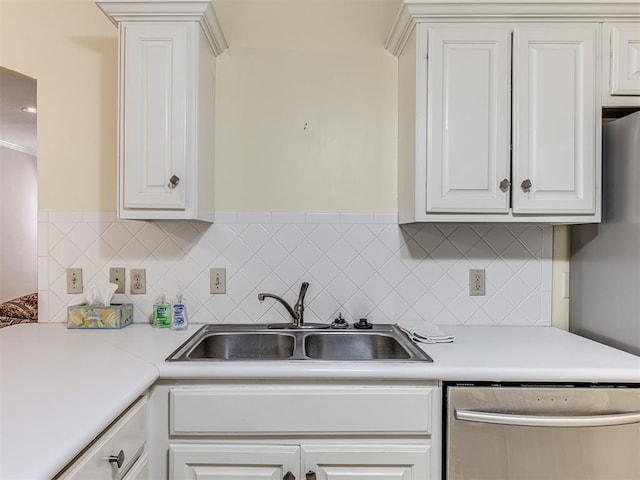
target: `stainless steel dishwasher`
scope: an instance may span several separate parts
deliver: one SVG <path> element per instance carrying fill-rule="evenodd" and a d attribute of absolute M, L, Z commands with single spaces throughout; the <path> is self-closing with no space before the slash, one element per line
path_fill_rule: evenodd
<path fill-rule="evenodd" d="M 444 478 L 456 480 L 640 480 L 640 385 L 546 385 L 457 383 L 445 385 L 444 417 L 445 419 Z"/>

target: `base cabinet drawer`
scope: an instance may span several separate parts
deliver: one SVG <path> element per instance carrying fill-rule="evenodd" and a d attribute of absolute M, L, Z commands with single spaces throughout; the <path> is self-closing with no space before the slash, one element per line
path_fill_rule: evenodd
<path fill-rule="evenodd" d="M 146 480 L 145 472 L 146 458 L 141 458 L 145 451 L 146 439 L 147 411 L 147 397 L 145 396 L 132 405 L 115 423 L 104 432 L 86 449 L 84 453 L 61 473 L 55 480 Z M 139 463 L 140 458 L 143 462 Z"/>
<path fill-rule="evenodd" d="M 170 393 L 170 434 L 178 436 L 187 435 L 228 435 L 249 434 L 260 435 L 341 433 L 346 434 L 382 433 L 407 434 L 429 434 L 432 430 L 431 419 L 432 387 L 422 386 L 375 387 L 287 386 L 222 386 L 173 388 Z"/>

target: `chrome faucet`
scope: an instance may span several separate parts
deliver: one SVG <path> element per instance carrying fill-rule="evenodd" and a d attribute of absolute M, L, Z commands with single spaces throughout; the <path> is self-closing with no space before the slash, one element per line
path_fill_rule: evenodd
<path fill-rule="evenodd" d="M 291 326 L 300 328 L 304 326 L 304 300 L 309 284 L 308 282 L 303 282 L 301 286 L 298 298 L 296 303 L 292 308 L 290 304 L 280 297 L 274 294 L 268 293 L 258 293 L 258 299 L 261 303 L 266 298 L 272 298 L 280 303 L 285 307 L 292 318 Z"/>

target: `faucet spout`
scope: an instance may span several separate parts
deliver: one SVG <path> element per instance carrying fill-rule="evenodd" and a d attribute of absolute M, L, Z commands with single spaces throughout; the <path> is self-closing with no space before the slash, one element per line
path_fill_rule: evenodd
<path fill-rule="evenodd" d="M 258 301 L 263 302 L 265 298 L 271 298 L 282 304 L 286 309 L 292 318 L 292 326 L 299 327 L 304 325 L 304 300 L 309 284 L 308 282 L 303 282 L 299 294 L 296 304 L 293 307 L 282 298 L 274 294 L 268 293 L 258 293 Z"/>
<path fill-rule="evenodd" d="M 292 323 L 296 323 L 298 319 L 298 316 L 295 310 L 291 306 L 290 304 L 280 297 L 274 294 L 268 293 L 258 293 L 258 301 L 263 302 L 265 298 L 271 298 L 279 302 L 285 307 L 292 318 Z"/>

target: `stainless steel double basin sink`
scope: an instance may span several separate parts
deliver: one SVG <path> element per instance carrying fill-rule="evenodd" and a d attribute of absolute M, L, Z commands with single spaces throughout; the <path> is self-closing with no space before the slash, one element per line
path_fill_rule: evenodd
<path fill-rule="evenodd" d="M 270 329 L 267 325 L 229 324 L 227 325 L 205 325 L 168 357 L 167 361 L 207 362 L 214 361 L 279 361 L 296 360 L 341 361 L 432 362 L 431 358 L 413 343 L 397 326 L 389 324 L 376 324 L 369 330 L 347 329 L 292 329 L 280 330 Z"/>

